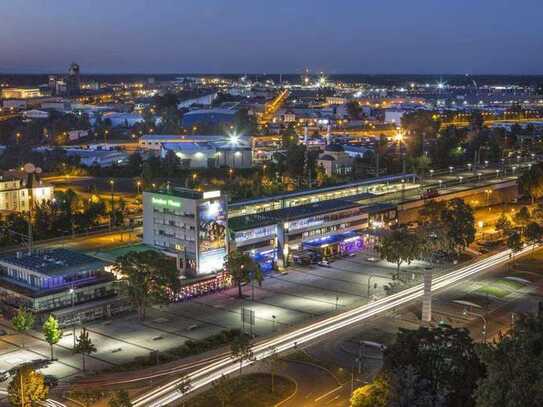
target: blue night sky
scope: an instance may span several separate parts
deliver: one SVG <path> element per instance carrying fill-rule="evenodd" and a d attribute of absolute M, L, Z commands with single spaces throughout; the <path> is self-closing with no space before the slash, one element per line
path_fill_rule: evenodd
<path fill-rule="evenodd" d="M 75 61 L 81 65 L 83 73 L 163 73 L 186 72 L 213 73 L 255 73 L 300 72 L 307 66 L 313 71 L 324 71 L 328 73 L 461 73 L 482 74 L 486 73 L 543 74 L 543 4 L 540 0 L 198 0 L 4 0 L 0 4 L 0 72 L 40 73 L 65 71 L 70 62 Z"/>

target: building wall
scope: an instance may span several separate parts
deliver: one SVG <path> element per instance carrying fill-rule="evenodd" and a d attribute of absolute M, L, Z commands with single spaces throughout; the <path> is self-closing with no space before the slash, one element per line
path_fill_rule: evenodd
<path fill-rule="evenodd" d="M 24 99 L 31 98 L 40 97 L 41 95 L 39 88 L 4 88 L 2 91 L 2 97 L 6 99 Z"/>
<path fill-rule="evenodd" d="M 0 210 L 19 212 L 24 212 L 29 210 L 30 204 L 30 189 L 23 187 L 20 180 L 12 180 L 8 181 L 0 181 Z M 34 204 L 39 204 L 43 202 L 54 198 L 54 188 L 48 185 L 32 188 L 32 195 Z"/>
<path fill-rule="evenodd" d="M 144 192 L 143 204 L 144 206 L 144 234 L 143 239 L 144 243 L 170 252 L 180 252 L 185 251 L 190 258 L 195 258 L 196 254 L 197 233 L 196 226 L 196 201 L 159 193 Z"/>
<path fill-rule="evenodd" d="M 202 198 L 186 198 L 166 193 L 144 192 L 144 243 L 155 247 L 163 251 L 167 254 L 176 256 L 178 260 L 178 266 L 185 275 L 199 275 L 212 273 L 222 270 L 226 248 L 226 208 L 225 199 L 218 191 L 208 193 L 204 193 Z"/>

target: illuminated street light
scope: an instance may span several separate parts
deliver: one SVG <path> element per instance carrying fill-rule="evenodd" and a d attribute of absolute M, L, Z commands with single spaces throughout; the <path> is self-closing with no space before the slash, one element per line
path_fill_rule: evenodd
<path fill-rule="evenodd" d="M 240 136 L 238 134 L 234 133 L 232 133 L 229 137 L 229 143 L 233 145 L 237 145 L 238 144 L 240 140 Z"/>

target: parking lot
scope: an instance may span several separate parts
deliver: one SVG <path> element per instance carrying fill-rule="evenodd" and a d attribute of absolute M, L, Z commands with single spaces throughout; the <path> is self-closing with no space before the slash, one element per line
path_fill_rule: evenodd
<path fill-rule="evenodd" d="M 202 339 L 226 329 L 242 328 L 241 307 L 254 310 L 255 318 L 253 333 L 259 336 L 267 335 L 324 315 L 368 302 L 368 281 L 371 299 L 385 295 L 384 286 L 391 282 L 395 266 L 376 259 L 374 253 L 363 252 L 355 256 L 336 259 L 327 266 L 312 265 L 306 266 L 290 266 L 285 273 L 274 273 L 267 276 L 261 286 L 249 284 L 243 288 L 245 298 L 237 299 L 237 288 L 194 299 L 189 302 L 172 304 L 168 306 L 149 309 L 146 321 L 139 321 L 134 314 L 106 321 L 97 321 L 86 325 L 97 352 L 88 359 L 88 370 L 97 370 L 132 361 L 136 357 L 149 357 L 153 351 L 166 352 L 170 349 L 182 345 L 185 341 Z M 41 339 L 41 332 L 32 332 L 33 337 L 26 339 L 27 351 L 17 347 L 21 337 L 11 335 L 2 339 L 4 358 L 4 362 L 48 358 L 50 348 Z M 62 378 L 80 374 L 81 358 L 71 352 L 73 338 L 72 329 L 68 329 L 56 350 L 61 362 L 54 362 L 46 372 Z M 408 272 L 407 276 L 415 275 L 413 283 L 421 281 L 420 273 L 425 265 L 419 262 L 401 267 Z M 251 331 L 248 323 L 244 329 Z M 11 367 L 7 365 L 0 368 L 5 369 Z"/>

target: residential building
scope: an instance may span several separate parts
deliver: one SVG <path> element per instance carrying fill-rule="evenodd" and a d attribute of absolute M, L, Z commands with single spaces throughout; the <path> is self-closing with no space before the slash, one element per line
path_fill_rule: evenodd
<path fill-rule="evenodd" d="M 0 211 L 27 212 L 31 207 L 31 201 L 33 205 L 54 199 L 54 191 L 53 186 L 38 179 L 32 174 L 30 175 L 17 172 L 4 172 L 0 177 Z"/>
<path fill-rule="evenodd" d="M 337 144 L 326 145 L 324 152 L 320 154 L 317 160 L 317 166 L 320 166 L 324 168 L 326 175 L 330 176 L 339 175 L 347 175 L 351 173 L 354 159 L 350 155 L 346 153 L 341 145 Z"/>

